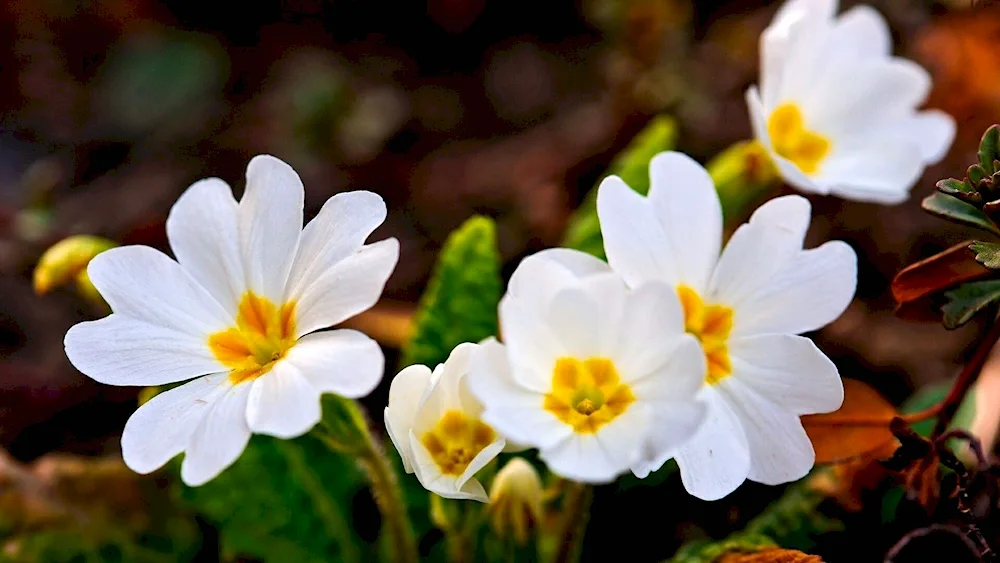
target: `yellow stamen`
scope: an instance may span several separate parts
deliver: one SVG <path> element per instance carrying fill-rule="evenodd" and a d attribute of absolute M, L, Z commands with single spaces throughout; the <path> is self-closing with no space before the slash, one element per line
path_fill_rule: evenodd
<path fill-rule="evenodd" d="M 229 379 L 234 384 L 250 381 L 270 371 L 274 363 L 281 359 L 295 342 L 295 302 L 284 303 L 280 308 L 267 299 L 249 291 L 243 295 L 238 308 L 236 326 L 210 335 L 208 339 L 209 349 L 222 364 L 231 369 Z"/>
<path fill-rule="evenodd" d="M 689 286 L 679 285 L 677 290 L 685 315 L 685 329 L 701 341 L 708 367 L 705 378 L 706 384 L 713 385 L 731 374 L 732 369 L 728 351 L 727 342 L 733 327 L 733 309 L 720 305 L 706 305 L 699 294 Z"/>
<path fill-rule="evenodd" d="M 767 123 L 768 133 L 776 153 L 794 163 L 804 173 L 809 175 L 817 173 L 821 163 L 830 151 L 831 143 L 827 138 L 806 128 L 801 110 L 794 103 L 785 103 L 776 108 L 771 114 Z"/>
<path fill-rule="evenodd" d="M 462 411 L 450 410 L 445 412 L 434 427 L 423 434 L 420 439 L 443 475 L 460 476 L 479 452 L 497 439 L 493 428 L 477 419 L 466 416 Z"/>
<path fill-rule="evenodd" d="M 545 395 L 544 408 L 555 415 L 561 421 L 572 426 L 575 431 L 582 434 L 594 433 L 602 426 L 613 420 L 624 412 L 635 399 L 628 385 L 622 383 L 613 363 L 608 358 L 590 358 L 583 360 L 567 357 L 557 359 L 553 372 L 551 392 Z"/>

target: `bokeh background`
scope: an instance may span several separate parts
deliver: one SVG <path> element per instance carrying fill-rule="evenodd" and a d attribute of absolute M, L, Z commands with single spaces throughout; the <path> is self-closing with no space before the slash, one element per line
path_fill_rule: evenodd
<path fill-rule="evenodd" d="M 223 177 L 241 194 L 244 168 L 252 155 L 269 152 L 292 164 L 305 181 L 307 219 L 336 192 L 365 188 L 385 197 L 390 216 L 372 238 L 398 237 L 402 256 L 379 310 L 405 313 L 420 295 L 440 246 L 450 231 L 475 212 L 495 217 L 508 274 L 521 256 L 558 243 L 569 215 L 621 148 L 658 112 L 675 116 L 681 129 L 679 148 L 702 161 L 751 134 L 742 92 L 757 79 L 757 38 L 778 5 L 756 0 L 544 0 L 288 0 L 277 2 L 110 0 L 6 0 L 0 8 L 0 371 L 0 445 L 18 460 L 30 461 L 54 451 L 96 455 L 116 452 L 122 425 L 136 406 L 137 389 L 100 386 L 75 371 L 63 354 L 62 337 L 71 325 L 100 313 L 68 289 L 39 298 L 32 291 L 31 272 L 42 250 L 68 234 L 89 233 L 165 249 L 164 221 L 171 204 L 191 182 L 209 176 Z M 931 71 L 936 85 L 928 104 L 954 114 L 960 129 L 951 155 L 928 171 L 908 202 L 893 208 L 812 197 L 816 216 L 808 242 L 844 238 L 860 253 L 861 273 L 858 298 L 842 318 L 816 336 L 846 375 L 868 381 L 898 403 L 916 387 L 954 375 L 981 327 L 973 324 L 956 331 L 895 319 L 888 283 L 902 266 L 964 240 L 966 232 L 920 212 L 919 201 L 940 177 L 962 176 L 984 128 L 1000 119 L 1000 8 L 983 1 L 873 0 L 893 28 L 897 54 L 915 59 Z M 774 496 L 773 490 L 747 485 L 723 503 L 702 503 L 675 486 L 649 487 L 627 480 L 598 490 L 583 559 L 653 560 L 671 554 L 681 537 L 732 530 Z M 365 403 L 376 412 L 384 406 L 397 352 L 389 346 L 387 377 Z M 358 525 L 370 525 L 372 507 L 362 499 L 357 504 Z"/>

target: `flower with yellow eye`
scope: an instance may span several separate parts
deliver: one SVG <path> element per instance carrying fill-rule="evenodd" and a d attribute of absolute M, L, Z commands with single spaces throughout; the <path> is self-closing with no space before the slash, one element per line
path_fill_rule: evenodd
<path fill-rule="evenodd" d="M 513 274 L 498 311 L 504 344 L 491 339 L 482 344 L 473 360 L 470 387 L 486 408 L 482 418 L 510 440 L 539 449 L 540 458 L 557 474 L 573 480 L 592 483 L 608 483 L 637 463 L 649 463 L 666 455 L 690 437 L 705 418 L 705 406 L 695 398 L 706 369 L 706 359 L 696 339 L 685 332 L 683 310 L 672 287 L 655 281 L 633 290 L 600 259 L 569 249 L 549 249 L 523 259 Z"/>
<path fill-rule="evenodd" d="M 302 229 L 304 188 L 297 174 L 285 163 L 271 156 L 257 156 L 248 164 L 245 194 L 237 204 L 227 183 L 213 177 L 193 184 L 173 206 L 166 223 L 167 236 L 177 261 L 150 247 L 132 246 L 109 249 L 92 260 L 87 270 L 91 280 L 114 313 L 105 318 L 72 326 L 65 338 L 65 350 L 73 365 L 97 381 L 113 385 L 159 386 L 194 379 L 158 395 L 140 407 L 127 422 L 121 439 L 125 463 L 138 473 L 150 473 L 183 451 L 182 479 L 191 486 L 206 483 L 238 458 L 253 432 L 287 439 L 307 432 L 321 418 L 319 395 L 328 391 L 352 398 L 367 395 L 381 380 L 385 360 L 377 343 L 353 330 L 315 331 L 341 322 L 371 307 L 378 299 L 399 255 L 395 238 L 368 245 L 364 242 L 386 216 L 386 207 L 379 195 L 362 191 L 339 194 L 328 200 L 316 218 Z"/>
<path fill-rule="evenodd" d="M 597 208 L 609 264 L 632 287 L 642 288 L 655 280 L 675 288 L 681 302 L 686 330 L 700 342 L 705 359 L 700 396 L 709 406 L 708 420 L 692 439 L 671 453 L 676 458 L 686 490 L 701 499 L 715 500 L 730 493 L 747 479 L 767 484 L 778 484 L 801 478 L 810 470 L 816 457 L 798 416 L 837 410 L 843 399 L 843 386 L 835 366 L 809 339 L 796 335 L 817 329 L 836 319 L 852 300 L 857 282 L 856 255 L 848 245 L 837 240 L 806 251 L 802 248 L 810 217 L 810 204 L 801 196 L 783 196 L 765 203 L 734 233 L 721 253 L 722 211 L 713 183 L 705 169 L 684 154 L 667 152 L 652 158 L 649 197 L 640 196 L 615 175 L 604 180 L 598 190 Z M 641 477 L 658 468 L 670 455 L 633 465 L 633 471 Z"/>
<path fill-rule="evenodd" d="M 836 18 L 837 0 L 788 0 L 760 38 L 760 90 L 751 86 L 746 95 L 756 139 L 767 149 L 785 181 L 804 191 L 838 196 L 850 199 L 890 204 L 903 202 L 927 165 L 939 161 L 950 147 L 956 130 L 952 117 L 938 110 L 916 111 L 926 98 L 931 86 L 930 74 L 914 62 L 892 56 L 892 36 L 885 21 L 871 6 L 856 6 Z"/>
<path fill-rule="evenodd" d="M 401 458 L 406 472 L 415 474 L 425 488 L 445 498 L 475 500 L 488 503 L 489 498 L 481 483 L 474 476 L 507 446 L 505 438 L 481 419 L 482 405 L 469 391 L 467 377 L 471 356 L 478 345 L 464 342 L 455 348 L 444 363 L 432 370 L 422 365 L 411 365 L 397 374 L 390 386 L 389 402 L 384 414 L 387 431 Z"/>

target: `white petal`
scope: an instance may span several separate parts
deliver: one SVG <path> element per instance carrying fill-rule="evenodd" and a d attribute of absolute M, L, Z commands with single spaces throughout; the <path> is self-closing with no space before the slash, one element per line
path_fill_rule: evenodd
<path fill-rule="evenodd" d="M 670 249 L 682 282 L 697 289 L 703 288 L 708 282 L 719 255 L 722 235 L 722 210 L 713 180 L 704 167 L 685 154 L 677 152 L 664 152 L 653 157 L 650 163 L 650 182 L 649 200 L 670 244 Z"/>
<path fill-rule="evenodd" d="M 662 402 L 693 401 L 702 387 L 707 369 L 705 355 L 700 343 L 691 334 L 685 334 L 669 342 L 670 352 L 654 370 L 629 382 L 639 401 L 658 403 Z"/>
<path fill-rule="evenodd" d="M 229 185 L 217 178 L 209 178 L 195 183 L 189 187 L 173 206 L 166 220 L 166 230 L 171 248 L 181 266 L 233 316 L 246 288 L 238 234 L 238 206 Z"/>
<path fill-rule="evenodd" d="M 505 441 L 501 438 L 488 445 L 479 452 L 469 463 L 465 470 L 456 480 L 456 487 L 462 489 L 475 475 L 478 472 L 499 455 L 505 448 Z"/>
<path fill-rule="evenodd" d="M 584 290 L 577 288 L 569 288 L 563 290 L 556 295 L 549 307 L 547 320 L 552 332 L 560 341 L 564 350 L 572 357 L 589 357 L 593 355 L 602 355 L 598 352 L 601 346 L 599 329 L 601 320 L 597 303 L 593 302 Z"/>
<path fill-rule="evenodd" d="M 385 410 L 384 416 L 387 431 L 403 462 L 404 470 L 408 473 L 413 473 L 412 458 L 409 441 L 409 434 L 414 425 L 421 400 L 430 384 L 431 376 L 431 370 L 424 365 L 412 365 L 399 372 L 393 379 L 390 386 L 388 405 Z"/>
<path fill-rule="evenodd" d="M 761 396 L 791 413 L 802 415 L 831 412 L 840 408 L 844 397 L 843 383 L 833 362 L 808 339 L 800 336 L 775 334 L 730 339 L 729 346 L 733 368 L 732 376 Z"/>
<path fill-rule="evenodd" d="M 851 51 L 859 56 L 886 58 L 890 56 L 892 51 L 892 38 L 890 29 L 885 19 L 873 7 L 866 5 L 857 5 L 846 11 L 837 18 L 834 31 L 834 42 L 838 49 Z"/>
<path fill-rule="evenodd" d="M 286 290 L 286 300 L 297 299 L 300 294 L 327 270 L 359 251 L 373 231 L 384 222 L 387 212 L 385 203 L 379 195 L 366 191 L 353 191 L 334 195 L 326 202 L 319 213 L 305 228 L 302 232 L 297 253 L 292 266 Z"/>
<path fill-rule="evenodd" d="M 830 241 L 817 248 L 799 252 L 763 286 L 743 301 L 734 327 L 733 336 L 769 333 L 799 334 L 821 328 L 839 317 L 853 299 L 857 283 L 857 258 L 853 248 L 841 241 Z"/>
<path fill-rule="evenodd" d="M 946 155 L 954 140 L 956 132 L 956 126 L 954 118 L 941 110 L 926 110 L 900 120 L 896 123 L 889 125 L 890 134 L 901 142 L 915 144 L 919 147 L 924 163 L 933 164 L 939 161 Z"/>
<path fill-rule="evenodd" d="M 367 395 L 380 383 L 384 370 L 384 355 L 379 345 L 367 335 L 353 330 L 339 329 L 308 334 L 297 341 L 287 354 L 283 361 L 294 365 L 311 386 L 321 393 L 335 393 L 346 398 L 359 398 Z"/>
<path fill-rule="evenodd" d="M 678 464 L 685 489 L 694 496 L 703 500 L 717 500 L 724 497 L 736 489 L 747 478 L 750 468 L 750 451 L 740 419 L 717 390 L 708 387 L 703 394 L 709 409 L 708 418 L 692 439 L 678 449 L 675 458 Z"/>
<path fill-rule="evenodd" d="M 391 238 L 362 247 L 360 251 L 340 261 L 317 277 L 302 291 L 296 310 L 298 317 L 296 327 L 297 336 L 337 324 L 372 307 L 378 300 L 398 260 L 399 254 L 399 242 Z"/>
<path fill-rule="evenodd" d="M 677 401 L 659 403 L 652 406 L 652 414 L 648 436 L 640 450 L 640 455 L 629 467 L 638 478 L 645 478 L 652 472 L 658 470 L 664 463 L 675 455 L 677 449 L 690 441 L 707 419 L 708 410 L 705 404 L 700 402 L 682 402 Z"/>
<path fill-rule="evenodd" d="M 222 383 L 223 389 L 197 427 L 186 450 L 181 469 L 181 476 L 184 483 L 190 486 L 199 486 L 214 478 L 238 459 L 248 443 L 251 433 L 246 421 L 247 401 L 251 385 L 230 385 L 227 380 Z"/>
<path fill-rule="evenodd" d="M 769 485 L 777 485 L 801 479 L 812 469 L 815 459 L 814 450 L 798 416 L 788 412 L 761 396 L 735 378 L 728 378 L 720 384 L 722 392 L 728 396 L 730 404 L 741 421 L 750 448 L 751 464 L 748 475 L 750 480 Z"/>
<path fill-rule="evenodd" d="M 798 240 L 798 245 L 801 247 L 808 229 L 811 217 L 811 205 L 808 199 L 797 195 L 789 195 L 775 198 L 768 201 L 755 210 L 748 222 L 752 223 L 759 222 L 774 227 L 785 229 L 795 234 Z"/>
<path fill-rule="evenodd" d="M 876 137 L 856 138 L 845 140 L 842 148 L 836 148 L 825 161 L 816 181 L 828 186 L 831 193 L 846 199 L 887 204 L 895 204 L 907 200 L 910 190 L 922 174 L 924 165 L 921 159 L 913 157 L 921 152 L 917 144 L 904 142 L 884 136 Z"/>
<path fill-rule="evenodd" d="M 471 372 L 468 378 L 469 388 L 485 408 L 482 419 L 503 436 L 520 444 L 544 447 L 554 444 L 572 434 L 572 428 L 544 409 L 544 394 L 522 387 L 513 377 L 504 346 L 489 338 L 482 344 L 473 356 Z"/>
<path fill-rule="evenodd" d="M 252 432 L 286 439 L 298 437 L 309 431 L 321 418 L 320 392 L 312 386 L 295 365 L 286 361 L 278 361 L 270 371 L 248 384 L 253 387 L 250 392 L 247 407 L 247 422 Z"/>
<path fill-rule="evenodd" d="M 584 434 L 574 433 L 562 441 L 552 446 L 541 449 L 539 455 L 553 473 L 575 481 L 596 484 L 608 483 L 627 470 L 640 454 L 640 448 L 649 428 L 649 412 L 643 405 L 633 404 L 626 411 L 604 426 L 595 434 Z"/>
<path fill-rule="evenodd" d="M 742 225 L 737 229 L 728 242 L 723 252 L 712 280 L 708 300 L 712 302 L 721 303 L 736 310 L 738 316 L 741 312 L 743 304 L 753 295 L 769 284 L 771 280 L 797 253 L 801 252 L 801 234 L 786 229 L 774 227 L 764 222 L 756 222 Z M 736 317 L 734 324 L 742 321 Z"/>
<path fill-rule="evenodd" d="M 642 284 L 629 295 L 624 306 L 616 349 L 613 354 L 615 364 L 624 380 L 630 382 L 652 373 L 667 364 L 685 333 L 683 312 L 675 290 L 660 281 Z"/>
<path fill-rule="evenodd" d="M 482 409 L 477 400 L 464 394 L 463 390 L 467 385 L 467 376 L 471 369 L 472 358 L 479 345 L 466 342 L 458 345 L 450 353 L 440 371 L 440 377 L 433 392 L 442 394 L 442 400 L 440 404 L 445 410 L 458 409 L 472 416 L 478 416 Z"/>
<path fill-rule="evenodd" d="M 261 155 L 253 158 L 247 167 L 245 192 L 239 204 L 239 221 L 238 225 L 246 282 L 251 289 L 277 303 L 282 301 L 285 286 L 298 245 L 303 219 L 304 189 L 300 178 L 289 165 L 270 155 Z"/>
<path fill-rule="evenodd" d="M 551 387 L 551 374 L 557 358 L 568 355 L 560 339 L 556 337 L 547 322 L 548 316 L 544 310 L 530 310 L 519 300 L 508 295 L 501 299 L 499 310 L 500 325 L 506 348 L 506 354 L 518 368 L 512 376 L 521 386 L 539 392 L 547 392 Z"/>
<path fill-rule="evenodd" d="M 825 194 L 830 193 L 828 189 L 816 183 L 807 176 L 794 164 L 775 153 L 767 129 L 766 123 L 769 115 L 766 111 L 756 87 L 750 87 L 746 93 L 746 99 L 753 129 L 756 140 L 764 146 L 783 179 L 788 183 L 803 191 L 814 193 Z"/>
<path fill-rule="evenodd" d="M 139 407 L 125 424 L 121 441 L 122 452 L 125 464 L 134 471 L 141 474 L 147 474 L 159 468 L 186 449 L 195 430 L 218 396 L 225 392 L 227 373 L 219 373 L 197 379 L 157 395 Z"/>
<path fill-rule="evenodd" d="M 115 313 L 202 338 L 234 324 L 232 316 L 176 262 L 157 250 L 142 246 L 125 246 L 108 250 L 95 257 L 88 266 L 88 276 Z"/>
<path fill-rule="evenodd" d="M 413 464 L 417 478 L 426 489 L 445 498 L 464 500 L 476 500 L 482 502 L 488 502 L 488 496 L 479 481 L 472 479 L 467 480 L 462 488 L 457 487 L 457 476 L 443 475 L 424 446 L 417 438 L 415 434 L 411 431 L 408 436 L 411 450 L 413 451 Z"/>
<path fill-rule="evenodd" d="M 507 294 L 522 302 L 527 308 L 541 310 L 547 308 L 555 294 L 563 288 L 577 284 L 582 278 L 610 272 L 610 267 L 604 262 L 588 254 L 575 250 L 560 248 L 550 248 L 528 256 L 519 263 L 508 283 Z"/>
<path fill-rule="evenodd" d="M 181 381 L 194 377 L 226 370 L 212 355 L 205 340 L 168 328 L 153 325 L 118 314 L 113 314 L 100 320 L 78 323 L 67 332 L 64 343 L 67 356 L 76 368 L 96 381 L 111 385 L 159 385 Z"/>

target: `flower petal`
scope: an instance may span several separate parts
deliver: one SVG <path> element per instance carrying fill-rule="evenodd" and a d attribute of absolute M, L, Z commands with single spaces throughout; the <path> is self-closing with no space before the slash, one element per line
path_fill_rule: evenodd
<path fill-rule="evenodd" d="M 167 236 L 174 254 L 184 270 L 221 304 L 230 315 L 235 317 L 238 305 L 246 288 L 238 234 L 238 205 L 232 194 L 231 187 L 219 178 L 210 178 L 193 183 L 172 207 L 166 221 Z"/>
<path fill-rule="evenodd" d="M 286 300 L 297 299 L 304 290 L 335 265 L 359 251 L 373 231 L 384 222 L 387 212 L 385 203 L 379 195 L 366 191 L 353 191 L 334 195 L 325 203 L 317 216 L 307 224 L 302 232 L 298 248 L 286 288 Z"/>
<path fill-rule="evenodd" d="M 499 455 L 505 448 L 505 441 L 501 438 L 488 445 L 484 448 L 471 460 L 466 468 L 456 481 L 456 487 L 462 489 L 475 475 L 478 472 Z"/>
<path fill-rule="evenodd" d="M 604 262 L 588 254 L 574 250 L 562 248 L 551 248 L 533 254 L 523 259 L 517 266 L 508 283 L 507 293 L 523 303 L 530 309 L 541 310 L 547 308 L 555 294 L 563 288 L 577 284 L 579 280 L 593 275 L 611 272 L 610 267 Z"/>
<path fill-rule="evenodd" d="M 555 445 L 540 450 L 539 455 L 553 473 L 571 480 L 594 484 L 603 484 L 612 482 L 616 477 L 625 472 L 638 455 L 642 435 L 637 436 L 628 432 L 626 427 L 619 426 L 603 438 L 602 435 L 612 426 L 624 419 L 628 413 L 645 413 L 640 415 L 634 414 L 631 418 L 642 417 L 643 427 L 639 430 L 645 434 L 648 423 L 648 416 L 642 408 L 631 408 L 606 426 L 597 434 L 581 434 L 575 433 Z M 624 438 L 628 440 L 623 444 L 616 444 L 614 438 Z M 625 452 L 625 458 L 620 456 Z"/>
<path fill-rule="evenodd" d="M 909 191 L 920 177 L 924 168 L 922 160 L 913 156 L 921 152 L 916 143 L 898 141 L 886 136 L 848 139 L 843 142 L 843 147 L 835 150 L 826 160 L 820 172 L 815 178 L 816 182 L 826 185 L 831 193 L 843 198 L 885 204 L 898 204 L 909 198 Z"/>
<path fill-rule="evenodd" d="M 739 418 L 723 397 L 714 388 L 706 388 L 702 398 L 708 403 L 708 418 L 692 439 L 678 449 L 675 458 L 678 464 L 685 489 L 694 496 L 703 500 L 717 500 L 731 493 L 745 481 L 750 469 L 750 452 L 746 436 Z"/>
<path fill-rule="evenodd" d="M 788 229 L 777 227 L 762 221 L 741 225 L 734 233 L 728 242 L 719 261 L 710 286 L 710 300 L 733 308 L 740 314 L 744 303 L 753 295 L 769 284 L 771 280 L 797 253 L 801 252 L 801 234 Z M 739 318 L 736 323 L 742 322 Z"/>
<path fill-rule="evenodd" d="M 750 223 L 761 223 L 786 230 L 795 234 L 798 241 L 798 247 L 802 245 L 810 223 L 811 215 L 811 205 L 808 199 L 798 195 L 788 195 L 771 199 L 755 210 L 750 219 Z"/>
<path fill-rule="evenodd" d="M 381 381 L 384 371 L 384 356 L 381 348 L 374 340 L 361 332 L 345 329 L 308 334 L 297 341 L 287 354 L 283 361 L 295 366 L 312 387 L 320 393 L 335 393 L 346 398 L 359 398 L 368 395 Z"/>
<path fill-rule="evenodd" d="M 247 286 L 252 290 L 276 303 L 282 302 L 285 286 L 298 245 L 303 222 L 304 188 L 298 174 L 287 164 L 273 156 L 260 155 L 253 158 L 247 167 L 245 192 L 240 202 L 238 227 Z"/>
<path fill-rule="evenodd" d="M 297 304 L 296 336 L 300 336 L 319 329 L 335 325 L 370 308 L 378 301 L 399 257 L 399 242 L 394 238 L 390 238 L 363 247 L 356 253 L 340 261 L 317 277 L 303 290 Z"/>
<path fill-rule="evenodd" d="M 417 412 L 421 404 L 421 400 L 431 383 L 431 370 L 423 365 L 411 365 L 398 373 L 393 379 L 390 386 L 388 404 L 384 412 L 385 423 L 387 431 L 403 462 L 404 470 L 408 473 L 413 473 L 412 453 L 410 449 L 409 434 L 415 423 Z"/>
<path fill-rule="evenodd" d="M 613 359 L 624 381 L 630 382 L 657 371 L 667 363 L 675 352 L 675 348 L 685 334 L 684 315 L 675 290 L 664 283 L 653 281 L 644 284 L 632 291 L 625 301 L 620 327 L 617 331 L 617 344 L 613 353 Z M 695 390 L 701 383 L 701 378 L 697 379 Z"/>
<path fill-rule="evenodd" d="M 118 314 L 114 314 L 99 320 L 80 323 L 70 328 L 64 340 L 66 354 L 72 364 L 84 374 L 101 383 L 112 385 L 161 385 L 185 380 L 198 376 L 227 370 L 212 355 L 205 340 L 172 329 L 154 325 Z"/>
<path fill-rule="evenodd" d="M 221 384 L 223 388 L 194 432 L 187 447 L 181 469 L 181 477 L 184 483 L 190 486 L 199 486 L 211 480 L 237 460 L 249 441 L 251 433 L 246 421 L 247 403 L 251 385 L 239 385 L 233 386 L 226 380 Z"/>
<path fill-rule="evenodd" d="M 532 310 L 509 294 L 500 299 L 499 314 L 501 331 L 505 342 L 505 354 L 518 368 L 511 373 L 511 377 L 521 386 L 534 391 L 545 393 L 551 386 L 551 373 L 557 358 L 567 355 L 561 340 L 555 336 L 547 323 L 548 316 L 544 310 Z"/>
<path fill-rule="evenodd" d="M 937 163 L 946 155 L 954 140 L 956 132 L 956 126 L 954 118 L 945 112 L 938 110 L 926 110 L 900 120 L 889 126 L 891 136 L 901 142 L 918 144 L 924 163 L 929 164 Z"/>
<path fill-rule="evenodd" d="M 157 395 L 139 407 L 125 424 L 121 441 L 122 452 L 125 464 L 132 470 L 141 474 L 147 474 L 159 468 L 186 449 L 196 429 L 214 402 L 227 388 L 223 385 L 228 373 L 218 373 L 197 379 Z"/>
<path fill-rule="evenodd" d="M 488 502 L 488 496 L 479 481 L 472 479 L 467 480 L 461 489 L 457 487 L 457 477 L 442 474 L 423 444 L 418 440 L 412 430 L 409 434 L 410 447 L 413 452 L 413 465 L 417 478 L 426 489 L 445 498 L 464 500 L 476 500 L 484 503 Z"/>
<path fill-rule="evenodd" d="M 830 241 L 817 248 L 799 252 L 790 260 L 763 285 L 743 301 L 739 313 L 739 321 L 734 327 L 733 337 L 769 333 L 798 334 L 818 329 L 830 323 L 842 314 L 853 298 L 857 284 L 857 258 L 853 248 L 841 241 Z"/>
<path fill-rule="evenodd" d="M 843 384 L 836 366 L 811 340 L 800 336 L 781 334 L 770 334 L 731 339 L 729 345 L 733 368 L 732 376 L 761 396 L 793 414 L 802 415 L 832 412 L 840 408 L 844 397 Z"/>
<path fill-rule="evenodd" d="M 866 5 L 857 5 L 846 11 L 838 17 L 834 26 L 834 35 L 832 39 L 837 49 L 846 50 L 863 57 L 888 58 L 892 52 L 892 39 L 891 32 L 887 23 L 880 13 L 870 6 Z"/>
<path fill-rule="evenodd" d="M 176 262 L 161 252 L 145 246 L 125 246 L 107 250 L 94 258 L 88 266 L 88 276 L 115 313 L 200 338 L 233 325 L 233 317 Z"/>
<path fill-rule="evenodd" d="M 812 193 L 828 194 L 829 190 L 825 187 L 818 184 L 808 177 L 793 163 L 775 153 L 766 125 L 768 115 L 757 88 L 752 86 L 746 92 L 746 99 L 753 129 L 755 138 L 764 146 L 783 179 L 788 183 L 801 190 Z"/>
<path fill-rule="evenodd" d="M 813 447 L 798 417 L 764 398 L 735 378 L 727 378 L 721 385 L 721 390 L 728 398 L 729 403 L 741 421 L 750 450 L 751 462 L 748 474 L 748 479 L 768 485 L 777 485 L 801 479 L 812 469 L 815 459 Z"/>
<path fill-rule="evenodd" d="M 287 439 L 303 435 L 319 422 L 322 416 L 320 402 L 320 392 L 312 386 L 295 365 L 286 361 L 276 362 L 270 371 L 252 382 L 247 406 L 246 419 L 252 432 Z"/>

